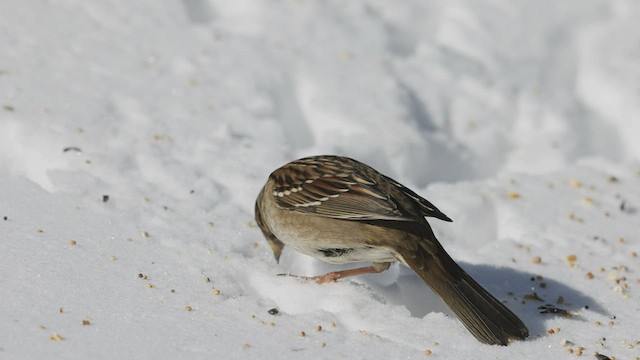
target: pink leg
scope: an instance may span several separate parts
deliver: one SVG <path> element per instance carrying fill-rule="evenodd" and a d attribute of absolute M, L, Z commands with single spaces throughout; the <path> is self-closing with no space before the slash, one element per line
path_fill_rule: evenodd
<path fill-rule="evenodd" d="M 325 274 L 312 277 L 300 277 L 305 279 L 312 280 L 320 284 L 331 282 L 335 282 L 339 279 L 347 277 L 371 273 L 379 273 L 386 270 L 390 267 L 391 263 L 374 263 L 370 266 L 327 273 Z"/>

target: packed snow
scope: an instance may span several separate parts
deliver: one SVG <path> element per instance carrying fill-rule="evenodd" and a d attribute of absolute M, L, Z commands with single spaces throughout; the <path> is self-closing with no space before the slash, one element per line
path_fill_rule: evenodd
<path fill-rule="evenodd" d="M 640 238 L 640 3 L 630 0 L 514 1 L 294 1 L 263 2 L 243 0 L 117 1 L 4 0 L 0 10 L 0 359 L 212 359 L 337 359 L 563 359 L 600 354 L 621 359 L 640 359 Z M 312 154 L 344 154 L 366 163 L 417 191 L 455 221 L 429 220 L 446 250 L 479 282 L 514 311 L 530 327 L 530 338 L 504 347 L 480 344 L 409 268 L 395 264 L 386 272 L 321 285 L 277 274 L 315 275 L 350 266 L 329 265 L 286 248 L 278 265 L 253 219 L 254 200 L 271 171 L 289 161 Z"/>

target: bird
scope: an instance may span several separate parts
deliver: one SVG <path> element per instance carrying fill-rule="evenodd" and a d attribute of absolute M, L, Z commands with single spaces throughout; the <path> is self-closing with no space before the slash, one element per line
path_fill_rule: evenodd
<path fill-rule="evenodd" d="M 505 345 L 528 337 L 530 331 L 515 314 L 480 285 L 451 258 L 437 239 L 425 217 L 453 221 L 430 202 L 400 183 L 361 162 L 344 156 L 321 155 L 307 157 L 292 161 L 273 171 L 257 197 L 255 204 L 255 220 L 269 244 L 278 264 L 285 244 L 302 253 L 329 263 L 338 264 L 357 262 L 371 262 L 370 266 L 331 272 L 308 278 L 320 283 L 334 282 L 345 277 L 370 273 L 379 273 L 388 269 L 392 263 L 399 262 L 411 268 L 443 301 L 477 340 L 489 345 Z"/>

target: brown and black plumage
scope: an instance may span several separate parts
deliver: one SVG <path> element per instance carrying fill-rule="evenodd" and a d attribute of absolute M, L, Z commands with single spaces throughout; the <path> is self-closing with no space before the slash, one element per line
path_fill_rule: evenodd
<path fill-rule="evenodd" d="M 312 278 L 320 283 L 354 275 L 384 271 L 396 260 L 410 267 L 452 310 L 471 333 L 482 343 L 506 345 L 513 340 L 522 340 L 528 336 L 528 329 L 517 316 L 476 282 L 448 255 L 436 238 L 425 217 L 432 217 L 447 221 L 452 221 L 431 203 L 396 181 L 353 159 L 335 156 L 313 156 L 293 161 L 274 171 L 258 196 L 255 209 L 256 221 L 271 246 L 277 262 L 284 246 L 288 245 L 303 253 L 331 263 L 371 261 L 371 266 L 329 273 Z"/>

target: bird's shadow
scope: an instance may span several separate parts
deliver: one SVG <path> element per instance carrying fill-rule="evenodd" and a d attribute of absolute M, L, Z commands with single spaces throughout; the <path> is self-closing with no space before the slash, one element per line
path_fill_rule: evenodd
<path fill-rule="evenodd" d="M 536 274 L 528 273 L 505 267 L 497 267 L 459 263 L 473 278 L 498 299 L 502 301 L 519 316 L 528 327 L 532 335 L 536 334 L 541 335 L 546 332 L 544 320 L 557 316 L 564 316 L 559 313 L 541 313 L 539 306 L 552 305 L 551 310 L 568 310 L 567 316 L 578 321 L 586 321 L 579 313 L 588 309 L 602 315 L 607 315 L 607 311 L 591 297 L 565 284 L 549 278 L 543 278 Z M 376 281 L 375 274 L 361 277 L 362 282 L 379 294 L 389 303 L 406 306 L 412 316 L 421 318 L 431 312 L 441 312 L 454 316 L 448 308 L 421 280 L 418 276 L 409 269 L 401 267 L 397 280 L 390 284 L 383 284 Z"/>

